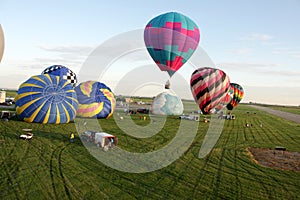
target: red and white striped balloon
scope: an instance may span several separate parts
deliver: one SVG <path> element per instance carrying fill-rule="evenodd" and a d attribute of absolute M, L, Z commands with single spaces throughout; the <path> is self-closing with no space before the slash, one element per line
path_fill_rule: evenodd
<path fill-rule="evenodd" d="M 213 109 L 223 104 L 226 100 L 226 96 L 228 92 L 230 85 L 230 80 L 226 73 L 219 69 L 207 67 L 202 67 L 204 68 L 199 68 L 193 72 L 191 77 L 190 84 L 192 93 L 195 100 L 201 110 L 204 114 L 210 114 Z"/>

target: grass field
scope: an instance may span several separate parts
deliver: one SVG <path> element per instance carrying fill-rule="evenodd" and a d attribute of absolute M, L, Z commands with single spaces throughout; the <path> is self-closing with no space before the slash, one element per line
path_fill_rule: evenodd
<path fill-rule="evenodd" d="M 272 109 L 283 111 L 286 112 L 294 113 L 295 114 L 299 114 L 300 116 L 300 106 L 285 106 L 269 105 L 261 105 Z"/>
<path fill-rule="evenodd" d="M 277 146 L 285 146 L 287 150 L 300 152 L 300 125 L 265 113 L 244 105 L 240 105 L 233 111 L 237 119 L 226 121 L 221 137 L 212 152 L 206 158 L 198 159 L 199 150 L 209 125 L 208 123 L 199 122 L 198 133 L 189 149 L 180 158 L 170 165 L 157 171 L 137 174 L 118 171 L 106 166 L 90 155 L 77 136 L 75 143 L 69 143 L 69 132 L 76 131 L 74 123 L 58 125 L 51 125 L 31 124 L 19 121 L 0 122 L 0 199 L 300 199 L 300 172 L 277 170 L 260 166 L 253 162 L 245 148 L 250 147 L 264 147 L 273 148 Z M 160 148 L 168 143 L 174 136 L 180 120 L 175 117 L 168 117 L 165 127 L 157 134 L 151 138 L 141 139 L 131 137 L 118 128 L 113 118 L 106 120 L 99 120 L 104 130 L 117 136 L 119 140 L 119 147 L 134 152 L 146 152 Z M 24 128 L 33 128 L 34 138 L 29 142 L 17 139 Z M 150 121 L 142 121 L 136 116 L 131 116 L 135 123 L 144 127 Z M 189 110 L 198 109 L 194 104 L 190 103 L 184 106 Z M 248 129 L 244 127 L 245 122 L 254 125 Z M 263 127 L 258 126 L 262 123 Z"/>

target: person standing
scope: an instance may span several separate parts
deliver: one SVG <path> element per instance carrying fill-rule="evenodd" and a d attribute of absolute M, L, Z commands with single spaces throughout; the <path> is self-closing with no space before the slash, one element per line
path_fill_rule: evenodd
<path fill-rule="evenodd" d="M 74 141 L 74 139 L 75 137 L 73 132 L 71 132 L 70 137 L 70 142 L 73 143 Z"/>

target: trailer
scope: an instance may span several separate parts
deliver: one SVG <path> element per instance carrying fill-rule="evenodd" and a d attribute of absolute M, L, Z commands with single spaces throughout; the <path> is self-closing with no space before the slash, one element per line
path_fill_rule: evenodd
<path fill-rule="evenodd" d="M 118 142 L 118 139 L 114 135 L 103 132 L 99 132 L 93 131 L 87 130 L 89 131 L 86 131 L 80 136 L 82 140 L 89 142 L 94 143 L 98 146 L 97 147 L 101 148 L 105 151 L 106 151 L 116 146 Z"/>

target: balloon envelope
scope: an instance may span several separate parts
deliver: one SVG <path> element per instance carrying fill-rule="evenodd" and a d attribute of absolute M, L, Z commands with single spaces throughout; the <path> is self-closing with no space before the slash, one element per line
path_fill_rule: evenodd
<path fill-rule="evenodd" d="M 229 78 L 226 73 L 221 70 L 213 68 L 205 67 L 204 68 L 200 68 L 194 71 L 192 74 L 190 82 L 191 90 L 194 98 L 199 107 L 204 114 L 210 114 L 213 109 L 223 104 L 225 106 L 224 102 L 226 101 L 226 97 L 230 84 Z"/>
<path fill-rule="evenodd" d="M 148 51 L 152 58 L 158 66 L 162 71 L 167 71 L 170 77 L 190 58 L 196 49 L 198 45 L 200 38 L 200 32 L 198 27 L 191 19 L 184 15 L 176 12 L 169 12 L 158 16 L 152 19 L 146 26 L 144 30 L 144 40 Z"/>
<path fill-rule="evenodd" d="M 244 91 L 242 87 L 238 84 L 234 83 L 230 83 L 230 85 L 233 91 L 233 95 L 231 101 L 226 105 L 228 106 L 226 106 L 228 110 L 231 110 L 238 105 L 238 103 L 242 100 L 244 93 Z"/>
<path fill-rule="evenodd" d="M 152 114 L 163 115 L 181 115 L 183 112 L 183 104 L 180 98 L 170 89 L 166 89 L 165 91 L 157 95 L 153 100 L 151 110 Z"/>
<path fill-rule="evenodd" d="M 4 50 L 5 43 L 4 42 L 4 34 L 0 23 L 0 62 L 1 62 Z"/>
<path fill-rule="evenodd" d="M 115 100 L 114 95 L 109 87 L 108 87 L 103 83 L 98 82 L 94 81 L 85 81 L 87 82 L 80 83 L 75 89 L 77 96 L 79 104 L 79 106 L 77 112 L 77 116 L 82 117 L 105 118 L 109 118 L 113 113 L 116 105 L 116 101 Z"/>
<path fill-rule="evenodd" d="M 49 74 L 57 76 L 59 76 L 63 79 L 66 80 L 74 86 L 75 86 L 77 82 L 77 78 L 75 73 L 68 68 L 62 65 L 53 65 L 48 67 L 41 73 L 44 74 Z"/>
<path fill-rule="evenodd" d="M 16 112 L 18 116 L 22 119 L 27 122 L 48 123 L 58 124 L 63 123 L 67 123 L 75 118 L 76 114 L 76 111 L 78 107 L 78 103 L 75 92 L 72 85 L 58 76 L 53 76 L 48 74 L 33 76 L 19 86 L 18 93 L 15 99 L 16 103 Z"/>

